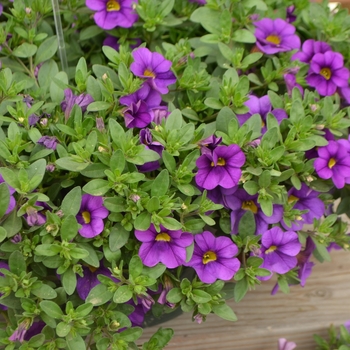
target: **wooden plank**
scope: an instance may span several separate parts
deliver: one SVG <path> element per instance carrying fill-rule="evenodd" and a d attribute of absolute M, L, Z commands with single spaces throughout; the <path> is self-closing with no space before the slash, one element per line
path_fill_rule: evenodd
<path fill-rule="evenodd" d="M 338 326 L 350 319 L 350 252 L 340 251 L 332 251 L 332 262 L 317 263 L 312 274 L 308 280 L 305 287 L 295 286 L 291 288 L 291 292 L 288 296 L 280 292 L 274 296 L 269 295 L 275 283 L 275 279 L 265 282 L 254 291 L 249 292 L 239 304 L 230 299 L 229 304 L 234 310 L 238 317 L 238 322 L 225 321 L 213 315 L 209 315 L 206 322 L 200 325 L 191 321 L 191 313 L 184 314 L 173 320 L 165 323 L 161 327 L 172 327 L 176 333 L 166 350 L 209 350 L 215 349 L 228 350 L 270 350 L 277 349 L 277 342 L 279 338 L 286 338 L 297 343 L 297 350 L 309 350 L 316 347 L 312 337 L 315 333 L 325 336 L 328 328 L 331 323 Z M 158 328 L 158 326 L 145 329 L 141 341 L 146 341 Z"/>

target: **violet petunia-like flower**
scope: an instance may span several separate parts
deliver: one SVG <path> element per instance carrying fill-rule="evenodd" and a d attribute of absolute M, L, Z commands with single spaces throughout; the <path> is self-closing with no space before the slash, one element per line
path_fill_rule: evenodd
<path fill-rule="evenodd" d="M 65 111 L 65 122 L 69 119 L 72 109 L 75 104 L 79 106 L 82 110 L 82 112 L 85 112 L 88 105 L 94 101 L 94 100 L 91 95 L 87 94 L 74 95 L 71 89 L 66 89 L 64 90 L 65 100 L 61 102 L 61 108 L 64 113 Z"/>
<path fill-rule="evenodd" d="M 300 39 L 295 33 L 295 27 L 284 20 L 280 18 L 274 19 L 266 18 L 262 18 L 264 19 L 254 22 L 256 28 L 254 33 L 257 40 L 256 44 L 259 49 L 264 53 L 269 54 L 274 54 L 280 52 L 290 51 L 295 49 L 299 49 L 301 44 Z"/>
<path fill-rule="evenodd" d="M 146 129 L 142 129 L 140 132 L 140 142 L 145 145 L 146 148 L 156 152 L 161 156 L 164 149 L 164 146 L 160 143 L 156 141 L 153 141 L 152 135 L 149 129 L 147 127 Z M 147 172 L 155 170 L 159 168 L 160 164 L 158 160 L 149 162 L 146 163 L 138 166 L 138 170 L 141 172 Z"/>
<path fill-rule="evenodd" d="M 36 142 L 39 144 L 47 148 L 48 149 L 56 150 L 58 142 L 58 139 L 54 136 L 43 136 Z"/>
<path fill-rule="evenodd" d="M 189 0 L 189 2 L 201 4 L 199 5 L 205 5 L 206 4 L 206 0 Z"/>
<path fill-rule="evenodd" d="M 318 147 L 318 154 L 319 158 L 315 159 L 314 163 L 314 167 L 319 177 L 323 179 L 328 179 L 332 178 L 334 185 L 339 189 L 343 188 L 345 184 L 345 179 L 349 177 L 350 171 L 350 160 L 349 153 L 346 147 L 339 141 L 329 141 L 328 146 Z"/>
<path fill-rule="evenodd" d="M 297 266 L 297 255 L 301 249 L 301 244 L 298 239 L 298 235 L 293 231 L 288 231 L 284 232 L 280 227 L 274 227 L 273 228 L 262 233 L 261 244 L 261 249 L 260 256 L 264 261 L 261 267 L 280 274 L 284 274 Z"/>
<path fill-rule="evenodd" d="M 29 206 L 31 207 L 27 207 L 26 212 L 25 218 L 29 226 L 42 226 L 46 221 L 46 216 L 38 211 L 36 208 Z"/>
<path fill-rule="evenodd" d="M 25 338 L 26 333 L 30 326 L 30 319 L 27 318 L 19 324 L 17 328 L 13 333 L 8 339 L 13 342 L 18 341 L 21 343 L 24 341 L 24 336 Z"/>
<path fill-rule="evenodd" d="M 84 194 L 82 197 L 81 207 L 79 212 L 76 217 L 78 222 L 83 227 L 78 231 L 80 235 L 86 238 L 90 238 L 94 237 L 98 235 L 103 231 L 104 227 L 103 219 L 108 216 L 109 212 L 103 205 L 103 198 L 100 196 L 93 196 L 89 194 Z"/>
<path fill-rule="evenodd" d="M 108 30 L 118 27 L 129 28 L 138 20 L 138 16 L 132 5 L 137 4 L 137 0 L 86 0 L 86 6 L 93 11 L 97 11 L 94 15 L 94 19 L 97 25 L 103 29 Z"/>
<path fill-rule="evenodd" d="M 310 40 L 307 40 L 303 43 L 301 51 L 298 52 L 294 54 L 291 58 L 291 60 L 298 60 L 305 63 L 310 63 L 315 54 L 320 53 L 324 53 L 328 51 L 332 51 L 331 47 L 325 42 L 320 41 L 316 41 L 312 39 L 308 39 Z"/>
<path fill-rule="evenodd" d="M 42 329 L 45 327 L 46 323 L 42 321 L 36 321 L 38 322 L 33 322 L 33 323 L 27 331 L 24 336 L 24 340 L 28 341 L 34 336 L 41 333 Z"/>
<path fill-rule="evenodd" d="M 152 120 L 152 116 L 149 111 L 148 105 L 144 102 L 140 100 L 136 103 L 131 103 L 131 105 L 125 109 L 124 108 L 123 112 L 126 127 L 131 128 L 143 128 L 149 125 Z"/>
<path fill-rule="evenodd" d="M 210 231 L 205 231 L 201 234 L 195 235 L 195 243 L 193 255 L 189 262 L 184 264 L 195 269 L 200 280 L 205 283 L 213 283 L 218 279 L 226 281 L 230 280 L 240 268 L 240 261 L 234 257 L 238 252 L 237 246 L 233 243 L 231 239 L 227 237 L 215 237 Z"/>
<path fill-rule="evenodd" d="M 196 164 L 198 168 L 198 171 L 195 177 L 196 184 L 204 189 L 211 190 L 217 186 L 220 186 L 224 188 L 231 188 L 237 185 L 241 176 L 241 168 L 244 164 L 246 159 L 244 154 L 238 146 L 234 144 L 229 146 L 218 146 L 210 153 L 203 154 L 197 159 Z"/>
<path fill-rule="evenodd" d="M 300 280 L 300 284 L 303 288 L 304 287 L 307 279 L 310 275 L 314 264 L 313 262 L 310 262 L 310 259 L 316 247 L 316 246 L 311 237 L 308 237 L 306 241 L 306 245 L 303 251 L 302 251 L 297 255 L 297 259 L 298 263 L 297 264 L 299 268 L 298 273 L 298 277 Z"/>
<path fill-rule="evenodd" d="M 312 59 L 310 64 L 310 68 L 306 80 L 310 86 L 315 88 L 320 95 L 325 96 L 331 96 L 336 92 L 337 88 L 346 87 L 348 86 L 348 80 L 350 76 L 350 73 L 348 69 L 344 67 L 344 62 L 343 57 L 339 52 L 328 51 L 324 53 L 318 53 L 314 55 Z"/>
<path fill-rule="evenodd" d="M 135 61 L 131 64 L 130 69 L 134 75 L 145 79 L 149 82 L 153 89 L 157 90 L 162 94 L 168 93 L 168 86 L 176 82 L 176 78 L 173 72 L 170 70 L 172 63 L 171 61 L 165 59 L 160 53 L 156 52 L 152 52 L 146 48 L 139 48 L 134 50 L 132 54 Z"/>
<path fill-rule="evenodd" d="M 256 234 L 261 234 L 267 230 L 270 224 L 275 224 L 281 221 L 283 214 L 283 206 L 274 204 L 273 207 L 273 212 L 271 216 L 265 215 L 262 210 L 259 203 L 257 201 L 257 195 L 252 196 L 247 193 L 244 189 L 237 189 L 233 194 L 225 196 L 225 202 L 223 203 L 227 208 L 231 209 L 231 234 L 238 234 L 238 230 L 240 219 L 242 218 L 246 211 L 250 211 L 254 214 L 254 218 L 256 225 Z"/>
<path fill-rule="evenodd" d="M 291 73 L 288 73 L 283 75 L 286 86 L 288 95 L 291 96 L 294 87 L 298 88 L 300 92 L 303 96 L 304 92 L 304 90 L 302 86 L 296 82 L 296 77 L 295 75 Z"/>
<path fill-rule="evenodd" d="M 160 226 L 161 232 L 157 232 L 153 224 L 152 223 L 148 230 L 144 231 L 139 230 L 135 230 L 135 235 L 138 240 L 142 242 L 139 251 L 139 255 L 142 261 L 145 266 L 152 267 L 161 262 L 168 268 L 175 268 L 185 263 L 186 259 L 186 248 L 192 244 L 193 240 L 193 235 L 187 232 L 183 232 L 180 230 L 172 231 Z"/>
<path fill-rule="evenodd" d="M 300 190 L 293 187 L 292 189 L 288 191 L 288 203 L 295 203 L 293 208 L 301 211 L 308 210 L 308 212 L 301 215 L 300 220 L 292 223 L 291 227 L 288 227 L 282 220 L 282 226 L 286 229 L 290 229 L 296 231 L 302 229 L 304 224 L 312 224 L 314 219 L 320 219 L 324 213 L 325 207 L 323 201 L 317 197 L 321 194 L 313 190 L 303 183 Z"/>
<path fill-rule="evenodd" d="M 9 265 L 6 263 L 2 261 L 0 261 L 0 268 L 4 269 L 9 270 Z M 8 308 L 7 306 L 1 304 L 1 298 L 0 300 L 0 309 L 5 310 L 9 309 Z M 0 277 L 4 277 L 4 275 L 1 271 L 0 273 Z M 0 293 L 0 297 L 4 294 Z"/>
<path fill-rule="evenodd" d="M 213 135 L 210 136 L 198 142 L 198 146 L 200 147 L 201 153 L 201 154 L 210 153 L 218 146 L 219 146 L 222 141 L 222 137 L 219 137 L 219 138 Z"/>
<path fill-rule="evenodd" d="M 290 342 L 288 341 L 284 338 L 280 338 L 278 342 L 278 346 L 279 346 L 278 350 L 292 350 L 296 348 L 297 344 L 294 342 Z"/>
<path fill-rule="evenodd" d="M 10 186 L 7 183 L 7 186 L 9 190 L 10 194 L 10 198 L 8 207 L 5 213 L 5 214 L 9 214 L 15 207 L 16 205 L 16 201 L 13 195 L 15 193 L 15 189 Z M 1 174 L 0 175 L 0 184 L 3 183 L 5 183 L 5 180 L 3 178 Z"/>
<path fill-rule="evenodd" d="M 295 6 L 293 5 L 289 6 L 288 6 L 286 10 L 286 20 L 288 23 L 292 23 L 296 21 L 297 16 L 294 14 L 295 8 Z"/>

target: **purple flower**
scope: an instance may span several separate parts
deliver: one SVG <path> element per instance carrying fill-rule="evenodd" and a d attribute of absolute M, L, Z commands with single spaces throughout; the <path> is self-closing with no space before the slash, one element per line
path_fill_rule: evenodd
<path fill-rule="evenodd" d="M 287 341 L 285 338 L 280 338 L 278 342 L 279 347 L 278 350 L 292 350 L 296 348 L 296 343 Z"/>
<path fill-rule="evenodd" d="M 349 177 L 350 171 L 350 160 L 349 153 L 346 147 L 339 141 L 329 141 L 328 146 L 319 147 L 318 152 L 318 157 L 314 162 L 314 167 L 319 177 L 323 179 L 328 179 L 332 178 L 334 185 L 339 189 L 344 187 L 346 178 Z"/>
<path fill-rule="evenodd" d="M 112 277 L 111 273 L 106 267 L 102 266 L 101 266 L 97 268 L 90 266 L 83 266 L 83 277 L 82 277 L 78 275 L 77 278 L 77 284 L 76 289 L 79 296 L 82 300 L 85 300 L 90 292 L 92 288 L 101 283 L 97 278 L 99 274 L 101 274 L 110 278 L 116 282 L 120 282 L 118 280 L 113 277 Z"/>
<path fill-rule="evenodd" d="M 257 202 L 257 195 L 252 196 L 247 193 L 244 189 L 238 189 L 232 194 L 226 196 L 224 205 L 231 210 L 231 234 L 238 234 L 239 221 L 247 210 L 251 211 L 254 215 L 256 226 L 256 234 L 261 234 L 267 230 L 270 224 L 275 224 L 281 221 L 283 214 L 283 207 L 280 205 L 273 205 L 273 212 L 271 216 L 265 215 L 261 209 L 260 205 Z"/>
<path fill-rule="evenodd" d="M 219 146 L 214 149 L 212 153 L 207 153 L 203 154 L 197 159 L 196 164 L 198 168 L 198 172 L 195 177 L 197 185 L 205 189 L 211 190 L 219 185 L 224 188 L 231 188 L 237 185 L 241 176 L 241 168 L 245 162 L 245 156 L 237 144 L 228 146 Z"/>
<path fill-rule="evenodd" d="M 294 13 L 295 9 L 295 6 L 293 5 L 289 6 L 288 6 L 286 10 L 286 21 L 289 23 L 295 22 L 297 17 Z"/>
<path fill-rule="evenodd" d="M 199 5 L 205 5 L 206 4 L 206 0 L 189 0 L 189 2 L 201 4 Z"/>
<path fill-rule="evenodd" d="M 299 280 L 300 278 L 300 284 L 303 288 L 304 287 L 306 282 L 306 279 L 310 276 L 314 263 L 309 261 L 316 247 L 315 244 L 311 238 L 312 237 L 308 237 L 306 241 L 306 245 L 304 250 L 300 252 L 297 256 L 297 261 L 298 261 L 297 265 L 299 266 L 298 275 Z"/>
<path fill-rule="evenodd" d="M 164 287 L 160 295 L 159 294 L 158 302 L 159 304 L 166 305 L 171 308 L 173 308 L 177 305 L 176 304 L 168 302 L 166 298 L 167 295 L 169 291 L 173 288 L 173 284 L 170 278 L 166 275 L 164 275 Z"/>
<path fill-rule="evenodd" d="M 33 323 L 27 331 L 24 337 L 24 340 L 28 341 L 34 336 L 41 333 L 42 329 L 45 327 L 46 323 L 42 321 L 37 321 L 39 322 L 33 322 Z"/>
<path fill-rule="evenodd" d="M 56 150 L 58 142 L 58 139 L 54 136 L 43 136 L 36 142 L 39 144 L 47 148 L 47 149 L 51 149 Z"/>
<path fill-rule="evenodd" d="M 291 60 L 298 60 L 305 63 L 310 63 L 315 54 L 320 53 L 324 53 L 332 50 L 330 46 L 325 42 L 320 41 L 316 41 L 312 39 L 308 39 L 310 40 L 307 40 L 303 43 L 301 51 L 298 52 L 294 54 L 291 58 Z"/>
<path fill-rule="evenodd" d="M 288 191 L 288 203 L 295 203 L 293 208 L 301 211 L 308 210 L 308 213 L 302 214 L 300 220 L 292 223 L 291 227 L 288 227 L 282 220 L 282 226 L 286 229 L 290 229 L 295 231 L 302 229 L 304 224 L 312 224 L 314 219 L 320 219 L 324 213 L 325 208 L 322 200 L 318 198 L 320 193 L 312 190 L 307 185 L 303 183 L 300 190 L 295 189 L 294 187 Z"/>
<path fill-rule="evenodd" d="M 237 118 L 241 126 L 253 115 L 256 114 L 260 114 L 262 121 L 262 133 L 265 133 L 267 129 L 266 126 L 266 119 L 269 112 L 273 114 L 279 123 L 284 119 L 288 118 L 287 112 L 283 109 L 273 109 L 272 111 L 272 106 L 268 95 L 263 96 L 259 98 L 253 95 L 250 95 L 248 100 L 244 103 L 249 109 L 249 112 L 241 115 L 237 115 Z"/>
<path fill-rule="evenodd" d="M 257 41 L 256 45 L 263 53 L 270 54 L 274 54 L 280 52 L 290 51 L 291 50 L 300 48 L 300 39 L 295 33 L 295 27 L 284 20 L 280 18 L 275 19 L 265 18 L 254 23 L 256 29 L 255 34 Z"/>
<path fill-rule="evenodd" d="M 348 69 L 344 67 L 343 56 L 339 53 L 331 51 L 328 51 L 324 53 L 318 53 L 314 55 L 311 61 L 310 68 L 306 80 L 308 84 L 312 87 L 316 88 L 318 93 L 323 96 L 329 96 L 333 95 L 336 91 L 338 87 L 347 87 L 350 74 Z"/>
<path fill-rule="evenodd" d="M 155 124 L 159 125 L 161 124 L 163 119 L 166 119 L 169 115 L 170 113 L 167 106 L 157 106 L 159 107 L 151 108 L 150 111 L 152 118 L 152 120 Z"/>
<path fill-rule="evenodd" d="M 25 218 L 29 226 L 42 226 L 46 221 L 46 216 L 38 211 L 36 208 L 29 206 L 31 207 L 27 207 L 26 212 Z M 36 205 L 41 205 L 37 203 L 36 203 Z"/>
<path fill-rule="evenodd" d="M 222 136 L 218 138 L 213 135 L 199 141 L 198 144 L 201 150 L 201 154 L 210 153 L 218 146 L 219 146 L 222 140 Z"/>
<path fill-rule="evenodd" d="M 17 341 L 21 342 L 21 344 L 24 340 L 25 335 L 30 325 L 30 319 L 27 318 L 19 324 L 17 328 L 9 338 L 9 340 L 14 342 Z"/>
<path fill-rule="evenodd" d="M 226 281 L 230 280 L 238 270 L 240 267 L 240 261 L 234 257 L 238 252 L 237 246 L 233 243 L 231 239 L 227 237 L 215 237 L 210 231 L 205 231 L 201 234 L 195 235 L 195 243 L 193 255 L 190 261 L 186 265 L 195 269 L 200 280 L 205 283 L 213 283 L 218 279 Z"/>
<path fill-rule="evenodd" d="M 135 104 L 136 103 L 131 103 L 131 105 L 125 109 L 124 109 L 123 113 L 126 127 L 131 128 L 143 128 L 147 126 L 152 121 L 152 117 L 149 111 L 148 105 L 144 102 L 140 100 Z"/>
<path fill-rule="evenodd" d="M 99 196 L 93 196 L 85 193 L 82 197 L 81 207 L 79 212 L 77 216 L 76 216 L 78 223 L 82 225 L 82 228 L 78 231 L 80 235 L 86 238 L 90 238 L 94 237 L 98 235 L 103 231 L 104 227 L 103 219 L 108 216 L 109 212 L 103 205 L 103 198 Z"/>
<path fill-rule="evenodd" d="M 161 143 L 154 141 L 153 140 L 152 135 L 149 129 L 147 127 L 146 129 L 142 129 L 140 132 L 140 142 L 145 145 L 146 148 L 157 152 L 161 157 L 164 147 Z M 160 164 L 158 160 L 155 161 L 149 162 L 148 162 L 142 165 L 138 166 L 138 170 L 141 172 L 147 172 L 155 170 L 159 168 Z"/>
<path fill-rule="evenodd" d="M 160 53 L 156 52 L 152 52 L 146 48 L 139 48 L 134 50 L 132 54 L 135 61 L 131 64 L 130 69 L 133 73 L 136 76 L 147 79 L 153 88 L 163 94 L 168 93 L 168 85 L 174 84 L 176 82 L 176 78 L 174 74 L 170 70 L 172 63 L 171 61 L 165 59 Z"/>
<path fill-rule="evenodd" d="M 133 4 L 138 2 L 136 0 L 86 0 L 86 6 L 92 10 L 97 11 L 94 16 L 94 19 L 97 25 L 103 29 L 110 30 L 116 27 L 130 28 L 138 19 L 138 15 L 133 8 Z"/>
<path fill-rule="evenodd" d="M 145 102 L 150 109 L 153 108 L 158 107 L 160 104 L 162 99 L 160 93 L 155 90 L 153 90 L 149 84 L 145 83 L 143 83 L 140 89 L 139 89 L 135 92 L 132 94 L 121 97 L 119 101 L 123 105 L 128 106 L 132 104 L 133 103 L 135 104 L 141 101 Z"/>
<path fill-rule="evenodd" d="M 296 77 L 294 74 L 289 73 L 285 74 L 284 73 L 284 78 L 287 89 L 287 92 L 290 97 L 292 95 L 292 91 L 294 87 L 298 88 L 300 92 L 303 96 L 304 92 L 304 90 L 301 85 L 296 82 Z"/>
<path fill-rule="evenodd" d="M 186 259 L 186 247 L 192 244 L 193 240 L 192 234 L 187 232 L 182 232 L 181 230 L 173 231 L 168 230 L 162 226 L 160 226 L 161 232 L 158 233 L 152 223 L 149 229 L 145 231 L 135 230 L 135 235 L 138 240 L 142 242 L 139 251 L 139 255 L 142 261 L 145 266 L 152 267 L 160 262 L 169 268 L 175 268 L 185 263 Z"/>
<path fill-rule="evenodd" d="M 8 207 L 5 213 L 5 214 L 9 214 L 15 207 L 16 205 L 16 201 L 13 195 L 15 193 L 15 189 L 10 186 L 7 184 L 10 194 L 10 198 Z M 0 173 L 0 184 L 3 183 L 5 183 L 5 181 Z"/>
<path fill-rule="evenodd" d="M 103 46 L 109 46 L 116 50 L 117 51 L 119 51 L 119 47 L 120 47 L 118 40 L 119 42 L 119 38 L 109 35 L 107 35 L 103 42 Z"/>
<path fill-rule="evenodd" d="M 264 261 L 261 267 L 280 274 L 283 274 L 289 271 L 297 265 L 297 255 L 301 249 L 301 243 L 299 242 L 297 233 L 290 231 L 283 232 L 280 227 L 273 227 L 273 228 L 263 233 L 261 241 L 261 250 L 260 257 L 264 259 Z"/>
<path fill-rule="evenodd" d="M 9 270 L 9 265 L 6 263 L 2 261 L 0 261 L 0 268 L 4 269 Z M 0 300 L 0 309 L 5 310 L 9 309 L 8 308 L 7 306 L 1 304 L 1 298 Z M 0 277 L 4 277 L 4 275 L 1 271 L 0 273 Z M 0 293 L 0 297 L 4 294 Z"/>
<path fill-rule="evenodd" d="M 85 112 L 88 105 L 94 101 L 94 100 L 91 95 L 87 94 L 74 95 L 71 89 L 65 89 L 64 92 L 65 96 L 65 100 L 61 102 L 61 108 L 65 113 L 65 121 L 69 120 L 70 114 L 72 109 L 75 104 L 79 106 L 82 110 L 82 112 Z"/>

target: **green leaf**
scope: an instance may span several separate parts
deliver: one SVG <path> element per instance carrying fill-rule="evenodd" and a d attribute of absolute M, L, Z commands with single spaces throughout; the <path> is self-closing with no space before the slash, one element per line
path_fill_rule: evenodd
<path fill-rule="evenodd" d="M 99 101 L 98 101 L 90 103 L 87 107 L 87 111 L 91 112 L 95 112 L 102 111 L 109 109 L 111 107 L 111 103 L 109 102 Z"/>
<path fill-rule="evenodd" d="M 166 297 L 167 301 L 171 303 L 177 303 L 181 301 L 183 299 L 184 295 L 182 293 L 180 288 L 173 288 L 167 293 Z"/>
<path fill-rule="evenodd" d="M 117 122 L 114 119 L 110 118 L 109 121 L 109 128 L 110 134 L 114 142 L 121 148 L 126 142 L 126 137 L 125 132 L 122 126 Z"/>
<path fill-rule="evenodd" d="M 165 126 L 168 131 L 180 129 L 182 127 L 183 121 L 182 115 L 180 110 L 178 109 L 176 109 L 167 117 Z"/>
<path fill-rule="evenodd" d="M 290 117 L 289 120 L 293 123 L 301 122 L 305 117 L 305 111 L 301 101 L 300 100 L 296 100 L 294 101 L 293 101 L 290 113 Z"/>
<path fill-rule="evenodd" d="M 67 336 L 71 329 L 72 328 L 71 325 L 63 322 L 60 322 L 56 327 L 56 332 L 59 337 L 63 337 Z"/>
<path fill-rule="evenodd" d="M 70 332 L 66 337 L 67 344 L 68 348 L 68 350 L 86 350 L 86 345 L 82 337 L 81 336 L 76 334 L 74 337 Z"/>
<path fill-rule="evenodd" d="M 83 187 L 83 191 L 91 195 L 96 196 L 103 196 L 110 188 L 109 183 L 107 180 L 101 179 L 95 179 L 90 181 Z"/>
<path fill-rule="evenodd" d="M 68 295 L 72 295 L 74 292 L 76 288 L 77 280 L 76 276 L 71 267 L 61 276 L 62 285 L 64 289 Z"/>
<path fill-rule="evenodd" d="M 63 222 L 60 230 L 61 238 L 67 241 L 70 241 L 74 239 L 78 232 L 78 223 L 76 219 L 75 215 L 68 215 L 64 220 Z"/>
<path fill-rule="evenodd" d="M 123 247 L 128 241 L 130 234 L 130 232 L 125 229 L 122 225 L 118 224 L 117 224 L 110 229 L 109 242 L 109 247 L 112 252 L 114 252 Z"/>
<path fill-rule="evenodd" d="M 123 153 L 122 150 L 116 150 L 111 157 L 110 162 L 110 167 L 113 172 L 117 170 L 118 171 L 119 171 L 121 175 L 124 170 L 125 166 L 125 158 Z"/>
<path fill-rule="evenodd" d="M 142 274 L 151 278 L 156 279 L 162 275 L 166 269 L 166 267 L 164 264 L 160 263 L 159 263 L 153 267 L 149 267 L 143 266 L 143 269 Z"/>
<path fill-rule="evenodd" d="M 9 206 L 10 200 L 10 193 L 8 185 L 5 183 L 1 183 L 0 186 L 0 218 L 2 218 L 5 214 Z"/>
<path fill-rule="evenodd" d="M 0 242 L 4 241 L 7 237 L 7 232 L 4 228 L 0 226 Z"/>
<path fill-rule="evenodd" d="M 139 256 L 138 255 L 134 255 L 131 259 L 129 263 L 129 272 L 133 278 L 134 279 L 136 279 L 136 277 L 140 276 L 141 273 L 143 269 L 143 265 L 141 260 Z"/>
<path fill-rule="evenodd" d="M 78 246 L 84 250 L 88 252 L 89 255 L 81 259 L 89 265 L 98 268 L 100 265 L 99 259 L 95 249 L 88 243 L 78 243 Z"/>
<path fill-rule="evenodd" d="M 242 238 L 244 238 L 250 235 L 254 235 L 256 230 L 256 224 L 253 212 L 250 210 L 246 210 L 246 211 L 242 217 L 239 222 L 238 230 L 239 234 Z"/>
<path fill-rule="evenodd" d="M 136 230 L 145 231 L 150 227 L 151 223 L 151 216 L 146 210 L 139 215 L 137 217 L 134 222 L 134 227 Z"/>
<path fill-rule="evenodd" d="M 262 174 L 260 175 L 259 180 L 259 184 L 260 188 L 268 188 L 270 186 L 271 182 L 271 174 L 269 170 L 264 170 Z"/>
<path fill-rule="evenodd" d="M 163 226 L 169 230 L 180 230 L 182 228 L 182 224 L 175 219 L 173 218 L 168 217 L 164 217 L 163 219 L 162 217 L 162 222 Z"/>
<path fill-rule="evenodd" d="M 103 29 L 95 25 L 93 25 L 82 29 L 80 32 L 79 40 L 81 41 L 89 39 L 95 37 L 103 32 Z"/>
<path fill-rule="evenodd" d="M 2 226 L 7 232 L 7 236 L 8 238 L 12 237 L 18 233 L 21 230 L 22 226 L 22 220 L 21 218 L 17 216 L 17 214 L 16 210 L 13 210 L 2 224 Z"/>
<path fill-rule="evenodd" d="M 58 41 L 56 36 L 51 36 L 44 41 L 42 42 L 37 51 L 35 58 L 35 65 L 37 65 L 49 59 L 54 56 L 58 48 Z"/>
<path fill-rule="evenodd" d="M 204 291 L 199 289 L 194 289 L 192 293 L 192 297 L 193 301 L 199 304 L 206 303 L 212 300 L 212 296 L 208 293 Z"/>
<path fill-rule="evenodd" d="M 81 189 L 78 185 L 77 187 L 73 188 L 64 198 L 62 202 L 61 208 L 65 216 L 66 215 L 71 215 L 76 216 L 78 213 L 80 209 L 82 197 L 81 193 Z"/>
<path fill-rule="evenodd" d="M 30 165 L 26 170 L 28 174 L 29 186 L 29 191 L 27 192 L 30 192 L 37 188 L 41 183 L 46 172 L 46 160 L 44 159 L 39 159 Z"/>
<path fill-rule="evenodd" d="M 24 58 L 32 57 L 37 51 L 37 46 L 32 44 L 26 43 L 24 43 L 14 49 L 13 51 L 13 55 L 17 57 Z"/>
<path fill-rule="evenodd" d="M 168 328 L 162 329 L 164 328 L 159 328 L 157 332 L 151 337 L 149 343 L 153 343 L 154 341 L 157 345 L 159 350 L 160 349 L 163 349 L 168 343 L 171 339 L 173 337 L 174 333 L 173 329 Z M 147 350 L 156 350 L 152 348 L 151 348 L 147 348 Z"/>
<path fill-rule="evenodd" d="M 86 299 L 86 302 L 90 303 L 95 306 L 99 306 L 104 304 L 111 300 L 113 296 L 113 293 L 109 291 L 107 286 L 103 284 L 99 284 L 97 285 L 91 289 Z"/>
<path fill-rule="evenodd" d="M 234 297 L 236 302 L 239 302 L 245 295 L 248 291 L 248 283 L 246 278 L 245 277 L 236 282 L 234 289 Z"/>
<path fill-rule="evenodd" d="M 32 288 L 31 293 L 39 298 L 44 299 L 53 299 L 57 297 L 57 293 L 53 288 L 46 284 L 41 284 L 39 288 L 33 289 Z"/>
<path fill-rule="evenodd" d="M 237 317 L 231 308 L 226 304 L 221 304 L 217 305 L 212 305 L 212 311 L 218 316 L 226 320 L 231 321 L 237 321 Z"/>
<path fill-rule="evenodd" d="M 22 253 L 20 251 L 16 250 L 10 255 L 8 263 L 9 263 L 9 268 L 11 272 L 18 276 L 20 276 L 21 272 L 26 272 L 26 263 Z"/>
<path fill-rule="evenodd" d="M 216 119 L 216 130 L 219 131 L 223 132 L 227 134 L 228 134 L 229 124 L 232 119 L 236 119 L 234 112 L 228 107 L 225 107 L 221 109 Z"/>
<path fill-rule="evenodd" d="M 123 285 L 118 288 L 114 294 L 113 298 L 113 302 L 118 303 L 116 304 L 121 304 L 125 303 L 131 299 L 133 295 L 132 291 L 130 290 L 129 286 L 125 285 Z"/>
<path fill-rule="evenodd" d="M 56 319 L 61 319 L 63 315 L 63 313 L 60 307 L 54 302 L 45 300 L 40 302 L 40 308 L 49 316 Z"/>
<path fill-rule="evenodd" d="M 120 333 L 119 334 L 121 339 L 122 339 L 127 342 L 133 342 L 137 340 L 142 334 L 143 333 L 143 329 L 140 327 L 133 327 L 125 330 Z"/>
<path fill-rule="evenodd" d="M 68 157 L 64 157 L 57 159 L 55 163 L 60 167 L 63 169 L 68 170 L 74 172 L 79 172 L 85 169 L 89 164 L 90 163 L 84 162 L 79 162 L 72 159 L 74 158 Z"/>
<path fill-rule="evenodd" d="M 163 169 L 158 175 L 153 182 L 151 188 L 151 196 L 157 196 L 159 197 L 164 195 L 167 193 L 169 186 L 169 174 L 167 170 Z"/>
<path fill-rule="evenodd" d="M 235 42 L 250 43 L 254 43 L 256 42 L 256 38 L 254 34 L 248 30 L 246 29 L 239 29 L 233 32 L 232 40 L 237 41 Z"/>

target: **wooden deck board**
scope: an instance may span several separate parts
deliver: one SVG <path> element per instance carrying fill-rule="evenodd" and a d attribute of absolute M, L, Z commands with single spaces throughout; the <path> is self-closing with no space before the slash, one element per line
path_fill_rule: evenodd
<path fill-rule="evenodd" d="M 269 295 L 274 284 L 274 280 L 266 281 L 254 291 L 249 292 L 239 304 L 230 299 L 229 304 L 234 310 L 238 318 L 237 322 L 225 321 L 214 315 L 209 315 L 206 322 L 200 325 L 191 321 L 191 313 L 184 314 L 173 320 L 163 324 L 162 327 L 172 327 L 176 333 L 166 350 L 211 350 L 215 349 L 228 350 L 234 349 L 241 350 L 276 350 L 278 338 L 286 338 L 297 343 L 297 350 L 308 350 L 316 348 L 312 337 L 314 333 L 326 336 L 328 327 L 332 323 L 337 326 L 350 319 L 350 252 L 340 251 L 332 251 L 332 262 L 317 263 L 304 288 L 297 286 L 291 288 L 291 292 L 288 296 L 280 292 L 274 296 Z M 159 327 L 146 328 L 141 341 L 147 340 Z"/>

